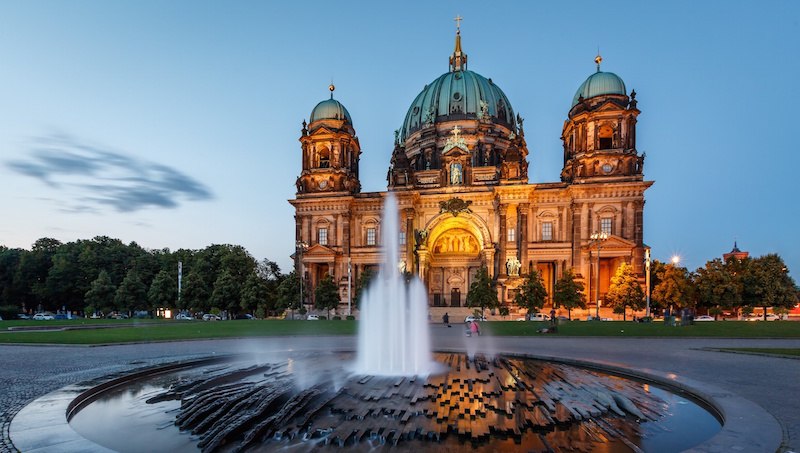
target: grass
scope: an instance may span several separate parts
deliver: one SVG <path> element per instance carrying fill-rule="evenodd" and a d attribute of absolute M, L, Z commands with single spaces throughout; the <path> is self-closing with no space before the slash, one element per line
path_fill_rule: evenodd
<path fill-rule="evenodd" d="M 800 338 L 800 322 L 752 322 L 736 321 L 714 322 L 699 322 L 689 326 L 670 326 L 660 322 L 646 323 L 638 323 L 630 321 L 597 322 L 585 321 L 573 321 L 559 324 L 557 334 L 540 335 L 537 330 L 550 325 L 545 322 L 501 322 L 483 323 L 491 334 L 501 336 L 591 336 L 614 337 L 708 337 L 731 338 Z"/>
<path fill-rule="evenodd" d="M 57 321 L 0 321 L 0 343 L 33 344 L 71 344 L 86 345 L 99 344 L 223 338 L 302 335 L 354 335 L 357 331 L 357 322 L 343 320 L 315 321 L 259 320 L 223 321 L 217 322 L 159 320 L 61 320 Z M 558 326 L 558 333 L 545 335 L 536 331 L 549 325 L 545 322 L 496 321 L 480 323 L 486 333 L 497 336 L 533 336 L 542 337 L 587 336 L 614 337 L 703 337 L 736 338 L 800 338 L 800 322 L 748 322 L 734 321 L 697 323 L 691 326 L 675 327 L 661 323 L 607 322 L 592 322 L 580 321 L 564 322 Z M 113 325 L 117 328 L 56 331 L 7 331 L 9 326 L 84 326 Z M 457 329 L 462 325 L 454 324 Z"/>
<path fill-rule="evenodd" d="M 0 343 L 53 344 L 74 344 L 83 345 L 119 343 L 169 341 L 176 340 L 222 338 L 303 335 L 355 335 L 357 324 L 353 321 L 296 321 L 274 320 L 251 320 L 208 322 L 199 321 L 151 320 L 118 320 L 115 324 L 125 326 L 108 329 L 91 329 L 56 331 L 41 331 L 7 332 L 9 326 L 20 326 L 22 322 L 0 322 Z M 82 320 L 69 323 L 50 321 L 39 321 L 37 326 L 45 325 L 52 326 L 99 324 L 112 324 L 107 322 L 91 323 Z"/>

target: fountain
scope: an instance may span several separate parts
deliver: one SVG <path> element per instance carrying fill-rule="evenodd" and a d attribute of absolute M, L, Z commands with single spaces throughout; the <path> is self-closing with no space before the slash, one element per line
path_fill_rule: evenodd
<path fill-rule="evenodd" d="M 658 386 L 574 366 L 522 357 L 487 355 L 476 348 L 478 337 L 466 351 L 432 352 L 425 288 L 415 277 L 408 282 L 398 269 L 398 205 L 391 193 L 386 199 L 382 226 L 385 261 L 362 298 L 357 351 L 286 351 L 280 354 L 220 357 L 150 369 L 125 376 L 68 388 L 68 395 L 46 398 L 38 407 L 34 402 L 20 413 L 33 420 L 19 424 L 35 427 L 37 418 L 56 419 L 66 413 L 70 430 L 81 438 L 67 440 L 70 449 L 84 451 L 108 449 L 116 451 L 305 451 L 342 447 L 356 451 L 370 451 L 389 444 L 399 451 L 556 451 L 680 451 L 698 444 L 720 430 L 719 420 L 701 405 Z M 58 413 L 41 415 L 41 411 L 53 410 L 52 400 L 69 402 Z M 19 445 L 23 450 L 40 445 L 34 442 Z"/>
<path fill-rule="evenodd" d="M 406 376 L 413 375 L 427 375 L 437 369 L 431 355 L 430 335 L 428 322 L 427 295 L 423 283 L 414 276 L 406 283 L 405 275 L 401 274 L 399 263 L 398 204 L 393 194 L 389 192 L 385 201 L 382 225 L 384 260 L 377 275 L 365 291 L 361 299 L 357 363 L 354 371 L 361 374 Z"/>

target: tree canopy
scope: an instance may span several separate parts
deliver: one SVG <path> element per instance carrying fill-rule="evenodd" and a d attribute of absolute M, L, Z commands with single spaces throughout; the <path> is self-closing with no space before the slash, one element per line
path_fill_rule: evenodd
<path fill-rule="evenodd" d="M 499 303 L 494 283 L 488 274 L 488 270 L 485 266 L 481 266 L 477 271 L 473 281 L 469 288 L 466 300 L 466 305 L 471 308 L 479 307 L 482 314 L 487 309 L 494 309 L 498 307 Z"/>
<path fill-rule="evenodd" d="M 314 304 L 315 308 L 328 311 L 337 308 L 340 302 L 340 298 L 337 286 L 329 274 L 321 281 L 320 281 L 315 290 L 315 297 Z"/>
<path fill-rule="evenodd" d="M 610 286 L 606 295 L 606 299 L 616 312 L 622 312 L 624 321 L 626 318 L 626 309 L 630 308 L 634 310 L 639 310 L 643 309 L 645 304 L 644 293 L 632 266 L 624 261 L 617 269 L 614 276 L 612 277 Z"/>
<path fill-rule="evenodd" d="M 515 303 L 521 308 L 526 310 L 528 314 L 539 311 L 543 308 L 546 301 L 547 293 L 543 280 L 540 274 L 536 269 L 532 269 L 530 273 L 528 274 L 515 297 Z"/>
<path fill-rule="evenodd" d="M 567 269 L 557 281 L 555 285 L 553 299 L 555 306 L 559 307 L 563 307 L 567 309 L 569 319 L 571 319 L 571 310 L 578 308 L 586 309 L 586 304 L 584 292 L 584 287 L 583 283 L 576 280 L 572 269 Z"/>

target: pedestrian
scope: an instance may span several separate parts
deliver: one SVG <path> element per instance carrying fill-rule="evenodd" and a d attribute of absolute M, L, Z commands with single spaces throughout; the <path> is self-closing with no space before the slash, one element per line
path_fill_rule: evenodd
<path fill-rule="evenodd" d="M 553 307 L 550 312 L 550 323 L 554 325 L 556 324 L 556 311 L 554 307 Z"/>
<path fill-rule="evenodd" d="M 442 318 L 443 322 L 447 327 L 451 327 L 449 321 L 449 314 L 446 312 L 443 316 Z"/>
<path fill-rule="evenodd" d="M 472 321 L 472 323 L 470 325 L 470 330 L 471 334 L 480 336 L 480 330 L 479 325 L 477 321 Z"/>

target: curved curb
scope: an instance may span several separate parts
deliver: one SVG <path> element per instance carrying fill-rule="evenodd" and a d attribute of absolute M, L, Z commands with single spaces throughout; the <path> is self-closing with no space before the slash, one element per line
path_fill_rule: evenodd
<path fill-rule="evenodd" d="M 616 363 L 531 354 L 510 352 L 502 354 L 571 365 L 604 372 L 641 381 L 651 382 L 694 400 L 703 405 L 722 421 L 722 428 L 716 435 L 699 445 L 687 450 L 694 453 L 745 452 L 759 452 L 772 453 L 779 450 L 783 442 L 784 430 L 774 417 L 754 402 L 712 385 L 673 374 L 644 369 L 628 368 Z M 38 398 L 19 411 L 12 421 L 9 430 L 9 436 L 15 447 L 21 451 L 30 452 L 62 451 L 107 452 L 111 451 L 84 438 L 70 427 L 68 419 L 73 412 L 102 392 L 136 378 L 229 359 L 239 354 L 231 354 L 176 362 L 169 364 L 143 368 L 67 386 Z M 438 348 L 436 352 L 449 352 L 464 353 L 461 349 Z"/>

